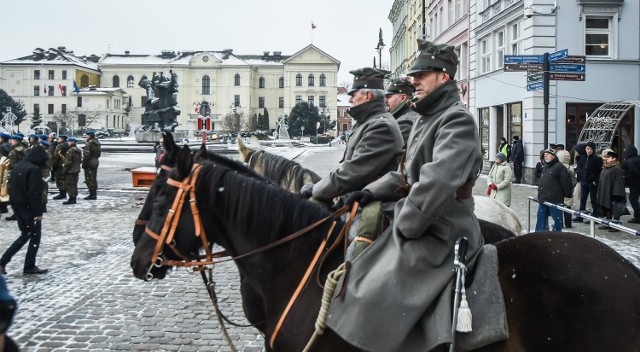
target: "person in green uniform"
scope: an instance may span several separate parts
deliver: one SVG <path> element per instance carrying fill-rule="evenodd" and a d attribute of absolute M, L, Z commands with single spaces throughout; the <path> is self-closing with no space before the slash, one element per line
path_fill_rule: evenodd
<path fill-rule="evenodd" d="M 53 197 L 53 199 L 58 200 L 67 198 L 64 175 L 65 175 L 64 169 L 65 155 L 69 148 L 66 135 L 59 135 L 57 141 L 57 145 L 56 145 L 52 155 L 52 171 L 56 178 L 56 187 L 58 188 L 59 194 Z"/>
<path fill-rule="evenodd" d="M 99 158 L 101 154 L 101 146 L 98 140 L 95 136 L 95 131 L 90 130 L 85 133 L 86 143 L 83 149 L 82 168 L 84 171 L 85 182 L 89 191 L 89 195 L 83 198 L 86 200 L 93 200 L 97 199 L 97 171 L 99 163 Z"/>
<path fill-rule="evenodd" d="M 81 150 L 76 145 L 77 140 L 73 137 L 68 137 L 67 142 L 69 148 L 65 154 L 64 169 L 65 188 L 68 194 L 69 198 L 67 201 L 63 202 L 64 205 L 75 204 L 78 192 L 77 187 L 81 164 L 82 154 Z"/>

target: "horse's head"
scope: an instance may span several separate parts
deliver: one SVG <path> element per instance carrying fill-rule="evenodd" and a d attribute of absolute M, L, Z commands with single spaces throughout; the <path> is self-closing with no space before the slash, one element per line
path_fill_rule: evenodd
<path fill-rule="evenodd" d="M 156 177 L 150 188 L 148 195 L 135 223 L 133 233 L 133 239 L 134 245 L 136 244 L 144 232 L 147 223 L 151 216 L 153 203 L 156 194 L 159 188 L 163 187 L 166 183 L 169 173 L 175 167 L 177 151 L 181 148 L 179 148 L 170 132 L 163 132 L 163 141 L 164 151 Z"/>
<path fill-rule="evenodd" d="M 194 186 L 189 182 L 198 176 L 191 173 L 194 166 L 194 158 L 188 146 L 174 150 L 175 164 L 173 170 L 164 180 L 154 180 L 154 194 L 149 193 L 148 201 L 144 205 L 152 208 L 149 220 L 144 233 L 138 236 L 135 249 L 131 261 L 131 266 L 136 277 L 141 279 L 164 278 L 169 267 L 159 265 L 161 260 L 179 261 L 198 257 L 198 250 L 202 243 L 198 237 L 192 235 L 178 241 L 176 228 L 180 225 L 180 232 L 196 234 L 194 211 L 187 210 L 193 203 L 189 201 L 195 197 L 190 188 Z"/>

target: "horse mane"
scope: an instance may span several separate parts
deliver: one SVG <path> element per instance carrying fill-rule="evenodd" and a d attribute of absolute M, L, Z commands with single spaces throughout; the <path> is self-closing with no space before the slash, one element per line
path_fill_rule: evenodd
<path fill-rule="evenodd" d="M 262 178 L 254 178 L 238 172 L 233 172 L 224 165 L 204 160 L 198 181 L 197 192 L 199 205 L 210 212 L 213 207 L 220 206 L 222 210 L 221 216 L 236 232 L 245 234 L 254 239 L 256 246 L 262 246 L 273 242 L 305 227 L 329 215 L 328 211 L 316 204 L 308 201 Z M 322 228 L 328 228 L 326 223 Z"/>
<path fill-rule="evenodd" d="M 299 189 L 309 181 L 305 181 L 305 176 L 309 176 L 312 180 L 312 183 L 317 183 L 321 178 L 318 174 L 311 170 L 303 167 L 298 163 L 284 157 L 266 152 L 262 150 L 255 150 L 252 154 L 248 161 L 249 167 L 254 168 L 258 164 L 262 165 L 264 178 L 265 177 L 272 180 L 280 180 L 281 185 L 294 185 L 294 189 Z"/>
<path fill-rule="evenodd" d="M 223 155 L 207 150 L 204 146 L 197 152 L 195 156 L 197 161 L 201 162 L 205 160 L 215 164 L 218 164 L 225 167 L 237 172 L 244 174 L 250 177 L 260 179 L 264 181 L 270 182 L 267 178 L 248 167 L 243 163 L 234 159 L 229 158 Z"/>

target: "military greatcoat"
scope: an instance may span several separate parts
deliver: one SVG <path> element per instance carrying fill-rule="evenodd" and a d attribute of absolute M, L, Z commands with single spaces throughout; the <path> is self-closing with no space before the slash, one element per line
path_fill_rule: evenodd
<path fill-rule="evenodd" d="M 83 149 L 82 167 L 84 170 L 85 182 L 89 190 L 97 190 L 97 171 L 99 163 L 99 158 L 101 155 L 101 146 L 98 140 L 94 138 L 89 138 L 86 143 Z"/>
<path fill-rule="evenodd" d="M 400 128 L 404 142 L 406 145 L 412 127 L 415 120 L 419 115 L 419 114 L 411 109 L 409 105 L 409 101 L 405 100 L 390 112 L 396 119 Z"/>
<path fill-rule="evenodd" d="M 67 192 L 70 197 L 74 197 L 78 195 L 77 187 L 81 164 L 82 154 L 81 150 L 76 146 L 74 145 L 67 150 L 65 157 L 64 165 L 64 169 L 65 177 L 64 175 L 65 188 Z"/>
<path fill-rule="evenodd" d="M 475 180 L 482 166 L 479 138 L 473 116 L 460 102 L 455 80 L 442 85 L 416 103 L 415 109 L 421 116 L 415 121 L 409 137 L 405 164 L 407 181 L 411 187 L 407 197 L 401 199 L 396 203 L 394 224 L 378 240 L 353 261 L 349 275 L 344 299 L 334 298 L 328 320 L 329 327 L 352 344 L 366 351 L 427 351 L 441 344 L 452 342 L 451 328 L 454 246 L 457 237 L 466 236 L 469 241 L 469 268 L 473 265 L 483 242 L 478 223 L 474 215 L 474 202 L 471 196 L 457 196 L 457 190 L 466 183 Z M 399 198 L 395 190 L 404 184 L 400 172 L 391 172 L 366 187 L 377 200 L 391 200 Z"/>
<path fill-rule="evenodd" d="M 342 165 L 314 185 L 313 190 L 313 198 L 327 200 L 361 189 L 369 183 L 388 172 L 397 169 L 402 152 L 402 148 L 404 144 L 398 124 L 392 115 L 387 113 L 383 98 L 372 100 L 351 108 L 348 113 L 357 121 L 352 132 L 346 147 Z"/>

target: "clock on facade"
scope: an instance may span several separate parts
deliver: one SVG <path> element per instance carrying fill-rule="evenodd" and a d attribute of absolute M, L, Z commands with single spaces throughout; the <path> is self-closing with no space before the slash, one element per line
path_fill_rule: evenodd
<path fill-rule="evenodd" d="M 202 59 L 203 62 L 208 62 L 209 60 L 208 56 L 203 56 Z"/>

